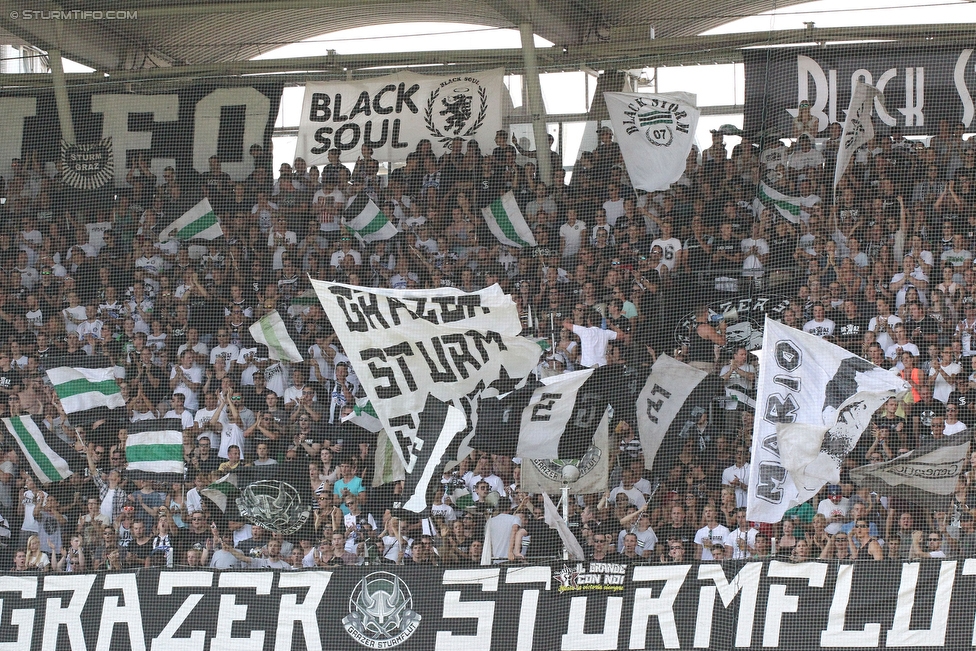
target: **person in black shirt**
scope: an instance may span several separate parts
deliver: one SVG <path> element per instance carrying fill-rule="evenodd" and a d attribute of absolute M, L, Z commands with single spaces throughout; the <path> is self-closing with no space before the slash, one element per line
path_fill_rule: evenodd
<path fill-rule="evenodd" d="M 853 300 L 846 300 L 843 304 L 841 313 L 836 316 L 833 335 L 836 343 L 850 351 L 860 354 L 860 349 L 869 320 L 860 315 L 857 305 Z"/>

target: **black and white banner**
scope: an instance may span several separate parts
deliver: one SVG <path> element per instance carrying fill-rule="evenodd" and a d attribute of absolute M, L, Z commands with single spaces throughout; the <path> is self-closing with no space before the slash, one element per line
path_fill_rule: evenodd
<path fill-rule="evenodd" d="M 863 81 L 876 87 L 883 95 L 875 104 L 879 126 L 901 126 L 906 134 L 926 135 L 935 133 L 940 118 L 955 123 L 961 122 L 970 130 L 976 117 L 976 107 L 973 96 L 976 91 L 976 71 L 973 47 L 922 46 L 917 44 L 871 43 L 822 48 L 742 50 L 745 67 L 745 98 L 744 127 L 747 132 L 766 130 L 792 135 L 792 123 L 800 100 L 810 101 L 811 115 L 819 119 L 820 136 L 825 137 L 828 123 L 845 123 L 844 109 L 848 106 L 857 81 Z"/>
<path fill-rule="evenodd" d="M 651 470 L 658 452 L 676 417 L 694 390 L 708 374 L 685 364 L 663 353 L 657 359 L 638 398 L 636 413 L 638 429 L 646 468 Z M 702 410 L 707 413 L 711 402 L 711 395 L 703 396 Z M 680 433 L 685 431 L 682 420 Z M 682 446 L 685 438 L 680 437 Z M 690 410 L 687 416 L 691 417 Z"/>
<path fill-rule="evenodd" d="M 476 140 L 485 154 L 493 150 L 495 131 L 503 127 L 502 120 L 506 90 L 503 84 L 504 69 L 497 69 L 454 76 L 432 76 L 403 72 L 385 77 L 355 81 L 310 83 L 306 86 L 299 129 L 296 155 L 303 156 L 310 165 L 327 164 L 327 152 L 335 147 L 341 151 L 340 160 L 352 162 L 361 156 L 361 145 L 371 146 L 378 161 L 404 161 L 420 140 L 429 140 L 436 155 L 446 154 L 451 139 Z"/>
<path fill-rule="evenodd" d="M 311 280 L 312 285 L 384 429 L 395 442 L 406 472 L 413 472 L 425 442 L 418 437 L 419 417 L 429 395 L 447 403 L 478 394 L 500 378 L 525 378 L 537 365 L 541 350 L 537 344 L 519 335 L 521 328 L 514 302 L 496 285 L 470 294 L 448 288 L 436 290 L 392 290 L 368 288 Z"/>
<path fill-rule="evenodd" d="M 278 111 L 283 84 L 279 82 L 262 82 L 254 85 L 225 87 L 205 84 L 191 85 L 173 91 L 150 94 L 102 91 L 95 87 L 84 90 L 68 89 L 77 145 L 95 145 L 111 139 L 115 186 L 125 186 L 126 175 L 139 154 L 144 156 L 152 173 L 160 180 L 165 167 L 172 166 L 180 172 L 207 172 L 209 157 L 216 154 L 222 160 L 222 170 L 236 180 L 243 180 L 253 169 L 254 163 L 248 151 L 252 144 L 267 145 L 270 141 Z M 61 132 L 53 91 L 26 92 L 17 90 L 0 94 L 0 115 L 4 115 L 4 128 L 0 130 L 0 175 L 9 178 L 11 159 L 25 159 L 30 152 L 37 152 L 42 163 L 55 163 L 61 155 Z"/>
<path fill-rule="evenodd" d="M 138 573 L 66 574 L 12 574 L 0 577 L 0 648 L 57 650 L 128 649 L 135 651 L 322 651 L 396 648 L 406 651 L 568 651 L 634 649 L 727 649 L 918 648 L 971 649 L 974 635 L 976 559 L 911 563 L 740 562 L 641 566 L 588 561 L 512 567 L 439 568 L 380 565 L 324 571 L 142 571 Z"/>
<path fill-rule="evenodd" d="M 679 92 L 665 95 L 638 93 L 604 93 L 604 99 L 633 187 L 649 191 L 666 190 L 683 175 L 686 167 L 686 160 L 694 142 L 700 110 L 696 107 L 696 97 L 690 93 Z"/>
<path fill-rule="evenodd" d="M 890 497 L 898 497 L 919 505 L 923 505 L 930 510 L 945 510 L 967 466 L 973 430 L 968 430 L 940 440 L 931 440 L 922 446 L 886 462 L 862 466 L 851 470 L 850 475 L 854 482 Z"/>
<path fill-rule="evenodd" d="M 854 448 L 874 413 L 890 397 L 902 397 L 909 389 L 908 382 L 834 344 L 766 318 L 758 382 L 748 498 L 748 518 L 760 522 L 779 522 L 787 510 L 810 499 L 828 482 L 838 483 L 840 465 Z"/>
<path fill-rule="evenodd" d="M 526 491 L 533 493 L 543 492 L 550 493 L 558 493 L 565 484 L 573 494 L 583 494 L 602 493 L 607 490 L 610 468 L 610 446 L 609 427 L 613 412 L 612 407 L 605 407 L 602 413 L 594 410 L 591 413 L 600 417 L 595 429 L 589 437 L 590 442 L 581 454 L 559 458 L 522 458 L 520 486 Z"/>
<path fill-rule="evenodd" d="M 106 185 L 114 179 L 114 158 L 111 138 L 107 138 L 97 143 L 82 145 L 70 145 L 62 139 L 61 144 L 61 159 L 64 183 L 71 187 L 82 190 L 92 190 L 100 188 Z"/>

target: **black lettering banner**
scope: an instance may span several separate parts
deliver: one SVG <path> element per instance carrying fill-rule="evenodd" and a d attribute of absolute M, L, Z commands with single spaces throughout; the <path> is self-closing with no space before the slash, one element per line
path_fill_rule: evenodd
<path fill-rule="evenodd" d="M 893 44 L 872 43 L 863 45 L 820 48 L 743 50 L 746 78 L 744 127 L 747 132 L 776 130 L 785 135 L 792 135 L 792 121 L 800 100 L 809 100 L 813 117 L 819 118 L 821 137 L 830 122 L 844 123 L 853 88 L 859 79 L 879 88 L 883 96 L 875 105 L 875 125 L 881 134 L 893 126 L 901 126 L 906 134 L 931 134 L 936 132 L 939 119 L 944 119 L 971 127 L 976 116 L 973 94 L 976 89 L 973 48 L 908 46 Z"/>
<path fill-rule="evenodd" d="M 91 574 L 11 574 L 0 578 L 0 648 L 58 650 L 109 649 L 202 651 L 206 649 L 263 650 L 354 650 L 358 649 L 543 651 L 605 649 L 789 649 L 912 647 L 971 648 L 974 628 L 976 560 L 915 563 L 787 563 L 783 562 L 631 566 L 614 563 L 589 562 L 531 566 L 446 568 L 383 565 L 289 572 L 192 570 Z"/>
<path fill-rule="evenodd" d="M 68 90 L 77 145 L 94 145 L 110 138 L 114 157 L 114 181 L 117 186 L 124 186 L 126 174 L 140 154 L 144 156 L 153 174 L 161 178 L 164 167 L 171 166 L 181 173 L 208 171 L 208 158 L 215 154 L 221 158 L 222 170 L 236 180 L 242 180 L 253 170 L 254 164 L 248 150 L 255 143 L 266 146 L 270 141 L 279 107 L 283 84 L 279 82 L 263 82 L 249 86 L 220 87 L 210 84 L 190 85 L 167 92 L 147 94 L 123 92 L 115 85 L 104 88 L 98 86 Z M 0 132 L 0 176 L 9 176 L 11 159 L 25 157 L 35 151 L 42 163 L 53 163 L 60 157 L 60 124 L 53 91 L 11 92 L 0 94 L 0 114 L 4 115 L 4 127 Z"/>

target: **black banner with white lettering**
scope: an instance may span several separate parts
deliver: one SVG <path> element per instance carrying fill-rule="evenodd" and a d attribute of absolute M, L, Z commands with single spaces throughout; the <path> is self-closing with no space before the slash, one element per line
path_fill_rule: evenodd
<path fill-rule="evenodd" d="M 792 137 L 792 122 L 800 100 L 809 100 L 812 116 L 819 118 L 820 137 L 826 137 L 826 126 L 833 121 L 843 125 L 853 89 L 858 79 L 878 87 L 883 96 L 880 102 L 875 102 L 875 126 L 882 135 L 892 126 L 901 126 L 906 134 L 935 134 L 940 119 L 964 123 L 968 131 L 976 116 L 973 95 L 976 90 L 976 71 L 973 66 L 973 48 L 906 46 L 882 43 L 873 43 L 855 46 L 791 49 L 744 50 L 745 88 L 744 128 L 747 132 L 774 131 Z"/>
<path fill-rule="evenodd" d="M 266 147 L 270 142 L 284 84 L 272 81 L 245 86 L 220 87 L 212 84 L 198 84 L 150 94 L 123 91 L 117 85 L 68 90 L 77 145 L 95 145 L 110 137 L 114 159 L 114 181 L 117 186 L 124 186 L 127 172 L 141 155 L 156 178 L 161 180 L 163 168 L 171 166 L 184 176 L 194 171 L 201 173 L 208 171 L 208 158 L 216 154 L 222 160 L 222 171 L 241 181 L 253 170 L 254 162 L 249 154 L 249 147 L 255 143 Z M 4 115 L 5 125 L 0 137 L 0 176 L 9 177 L 11 159 L 26 159 L 34 151 L 42 163 L 54 163 L 61 155 L 61 129 L 53 91 L 17 91 L 0 94 L 0 114 Z"/>
<path fill-rule="evenodd" d="M 110 649 L 201 651 L 214 650 L 360 649 L 545 651 L 603 649 L 765 649 L 876 648 L 885 646 L 967 648 L 973 644 L 976 560 L 913 563 L 744 563 L 636 566 L 591 562 L 530 566 L 445 568 L 382 565 L 292 572 L 258 571 L 142 571 L 138 573 L 72 574 L 11 574 L 0 577 L 0 648 L 57 650 Z"/>

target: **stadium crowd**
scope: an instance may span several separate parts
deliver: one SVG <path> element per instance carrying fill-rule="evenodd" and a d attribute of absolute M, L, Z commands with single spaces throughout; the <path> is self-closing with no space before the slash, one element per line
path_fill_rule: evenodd
<path fill-rule="evenodd" d="M 426 141 L 386 175 L 366 146 L 351 170 L 333 150 L 321 170 L 298 159 L 273 173 L 269 149 L 253 145 L 254 171 L 246 179 L 232 180 L 215 155 L 206 173 L 168 169 L 157 179 L 142 156 L 132 159 L 124 188 L 93 194 L 70 189 L 33 154 L 14 162 L 0 214 L 0 414 L 28 415 L 65 449 L 74 474 L 58 484 L 39 485 L 11 435 L 0 432 L 0 570 L 67 572 L 154 566 L 299 568 L 369 563 L 480 564 L 486 543 L 495 563 L 561 558 L 562 542 L 543 520 L 543 503 L 519 487 L 519 460 L 475 451 L 444 477 L 430 512 L 415 517 L 398 509 L 400 484 L 376 472 L 376 435 L 343 419 L 363 392 L 340 342 L 310 290 L 307 277 L 397 289 L 453 287 L 471 291 L 497 282 L 515 298 L 527 335 L 550 342 L 536 373 L 546 376 L 591 366 L 648 367 L 662 351 L 719 376 L 724 386 L 679 454 L 646 470 L 636 422 L 614 421 L 609 490 L 569 500 L 569 524 L 590 560 L 668 563 L 734 559 L 908 559 L 976 556 L 976 531 L 970 506 L 972 471 L 938 512 L 869 492 L 849 481 L 850 467 L 889 459 L 931 438 L 965 435 L 976 419 L 976 269 L 976 149 L 946 120 L 926 143 L 907 139 L 895 128 L 860 150 L 831 199 L 840 128 L 833 123 L 822 140 L 802 104 L 791 139 L 754 143 L 746 136 L 729 152 L 719 131 L 705 150 L 693 150 L 681 179 L 667 192 L 634 192 L 610 128 L 598 129 L 599 146 L 582 154 L 568 183 L 558 153 L 529 151 L 501 130 L 491 153 L 459 138 L 438 158 Z M 913 391 L 881 408 L 844 468 L 841 480 L 773 526 L 746 520 L 756 366 L 709 304 L 762 293 L 787 299 L 776 318 L 846 347 L 910 381 Z M 268 532 L 201 495 L 223 475 L 276 464 L 314 510 L 307 524 L 293 535 Z M 186 482 L 164 483 L 128 478 L 124 455 L 127 424 L 163 417 L 183 420 Z M 56 366 L 113 366 L 127 406 L 107 414 L 65 413 L 43 372 Z M 480 209 L 511 190 L 540 246 L 517 250 L 497 243 Z M 360 193 L 367 193 L 398 228 L 395 238 L 363 245 L 343 226 L 344 211 Z M 282 315 L 306 362 L 276 363 L 248 332 L 249 325 L 273 309 Z M 212 241 L 167 239 L 161 230 L 206 196 L 219 216 L 224 236 Z M 756 201 L 759 182 L 800 203 Z M 541 179 L 534 159 L 551 154 L 553 176 Z M 680 342 L 674 329 L 686 314 L 693 314 Z"/>

